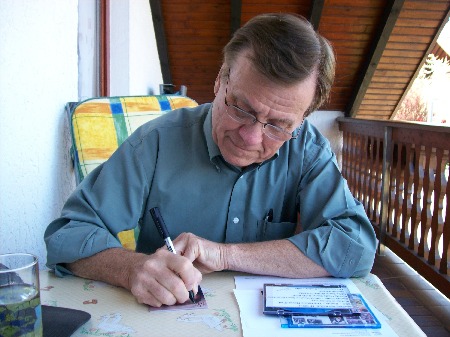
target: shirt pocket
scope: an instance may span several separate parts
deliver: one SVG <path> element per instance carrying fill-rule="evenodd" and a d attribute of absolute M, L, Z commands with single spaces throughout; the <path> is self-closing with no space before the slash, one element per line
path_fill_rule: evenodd
<path fill-rule="evenodd" d="M 296 227 L 296 223 L 288 222 L 270 222 L 263 220 L 258 220 L 258 234 L 257 241 L 264 241 L 284 239 L 293 236 Z"/>

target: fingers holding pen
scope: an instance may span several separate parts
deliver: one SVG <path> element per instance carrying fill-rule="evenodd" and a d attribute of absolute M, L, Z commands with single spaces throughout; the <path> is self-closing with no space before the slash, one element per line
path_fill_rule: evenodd
<path fill-rule="evenodd" d="M 162 305 L 172 305 L 176 303 L 183 303 L 189 299 L 188 290 L 194 289 L 195 293 L 201 280 L 201 274 L 192 264 L 189 260 L 179 255 L 175 255 L 163 248 L 148 257 L 134 272 L 130 279 L 130 290 L 139 302 L 158 307 Z"/>
<path fill-rule="evenodd" d="M 147 304 L 154 307 L 159 307 L 164 304 L 171 305 L 176 303 L 176 298 L 165 287 L 160 284 L 154 279 L 147 279 L 143 282 L 136 283 L 132 288 L 131 291 L 139 303 Z"/>
<path fill-rule="evenodd" d="M 198 287 L 202 279 L 202 273 L 194 266 L 190 260 L 185 257 L 182 257 L 183 264 L 174 265 L 172 270 L 181 278 L 185 286 L 188 291 L 192 290 L 195 295 L 198 291 Z"/>
<path fill-rule="evenodd" d="M 168 255 L 168 259 L 167 268 L 164 273 L 158 275 L 158 282 L 159 282 L 176 297 L 178 303 L 183 303 L 189 299 L 188 292 L 201 282 L 202 275 L 198 269 L 194 267 L 190 261 L 184 257 L 177 255 L 178 256 L 170 255 L 167 251 L 163 251 L 163 253 Z M 195 289 L 196 294 L 197 289 Z"/>
<path fill-rule="evenodd" d="M 172 254 L 177 254 L 168 230 L 164 221 L 161 213 L 158 207 L 154 207 L 150 209 L 150 213 L 155 225 L 157 230 L 162 238 L 164 239 L 167 248 Z M 184 283 L 188 285 L 188 289 L 192 289 L 190 286 L 190 282 L 189 278 L 193 275 L 190 275 L 184 272 L 178 272 L 179 268 L 172 268 L 176 273 L 182 277 Z M 193 290 L 188 291 L 189 297 L 190 301 L 195 302 L 195 294 Z M 187 272 L 192 271 L 192 267 L 196 270 L 192 264 L 192 259 L 187 266 L 188 267 Z M 197 278 L 201 277 L 201 273 L 198 273 Z M 186 262 L 184 259 L 185 265 L 186 267 Z M 174 258 L 173 261 L 177 261 Z M 198 289 L 198 285 L 196 288 Z"/>

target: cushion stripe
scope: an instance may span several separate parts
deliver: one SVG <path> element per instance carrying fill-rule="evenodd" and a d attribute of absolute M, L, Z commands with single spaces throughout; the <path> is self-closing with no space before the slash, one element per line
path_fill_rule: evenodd
<path fill-rule="evenodd" d="M 111 97 L 113 98 L 110 98 L 110 103 L 111 113 L 114 114 L 121 114 L 123 113 L 122 104 L 120 100 L 120 98 L 115 97 Z"/>
<path fill-rule="evenodd" d="M 166 96 L 160 95 L 162 96 L 157 96 L 157 98 L 161 108 L 161 111 L 169 110 L 173 109 L 172 108 L 169 101 Z"/>
<path fill-rule="evenodd" d="M 114 97 L 110 99 L 110 105 L 116 133 L 117 141 L 117 146 L 120 146 L 125 140 L 128 136 L 128 133 L 126 125 L 125 118 L 123 112 L 122 104 L 119 98 Z"/>

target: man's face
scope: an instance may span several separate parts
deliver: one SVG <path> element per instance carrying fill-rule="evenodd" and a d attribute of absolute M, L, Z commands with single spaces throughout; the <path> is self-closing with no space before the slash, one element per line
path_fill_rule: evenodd
<path fill-rule="evenodd" d="M 263 132 L 262 124 L 257 122 L 247 125 L 238 122 L 229 116 L 227 109 L 234 109 L 231 105 L 236 106 L 256 117 L 259 122 L 272 124 L 289 132 L 293 131 L 302 123 L 304 113 L 311 104 L 315 93 L 316 81 L 316 74 L 312 75 L 300 83 L 289 86 L 282 86 L 269 81 L 254 68 L 250 60 L 245 53 L 240 55 L 230 70 L 229 77 L 218 75 L 215 85 L 215 92 L 216 96 L 213 104 L 212 125 L 212 135 L 215 142 L 218 146 L 224 159 L 230 164 L 240 167 L 245 167 L 254 163 L 260 163 L 272 157 L 285 142 L 273 139 Z M 226 71 L 228 74 L 229 69 L 222 67 L 221 72 Z M 225 105 L 225 97 L 227 102 L 229 106 Z"/>

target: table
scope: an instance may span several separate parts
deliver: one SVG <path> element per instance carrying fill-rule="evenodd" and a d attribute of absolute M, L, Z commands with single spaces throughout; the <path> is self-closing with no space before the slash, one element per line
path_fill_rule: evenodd
<path fill-rule="evenodd" d="M 240 322 L 239 309 L 233 291 L 235 287 L 234 276 L 246 274 L 230 272 L 220 272 L 204 275 L 201 285 L 208 305 L 207 309 L 168 311 L 149 311 L 148 306 L 138 303 L 129 291 L 100 282 L 69 276 L 61 278 L 46 270 L 42 270 L 40 274 L 41 304 L 46 305 L 76 309 L 85 311 L 91 314 L 91 319 L 76 331 L 73 336 L 143 337 L 154 336 L 207 336 L 243 336 Z M 365 277 L 352 280 L 367 300 L 387 317 L 390 327 L 401 337 L 426 336 L 390 294 L 379 279 L 373 273 Z"/>

